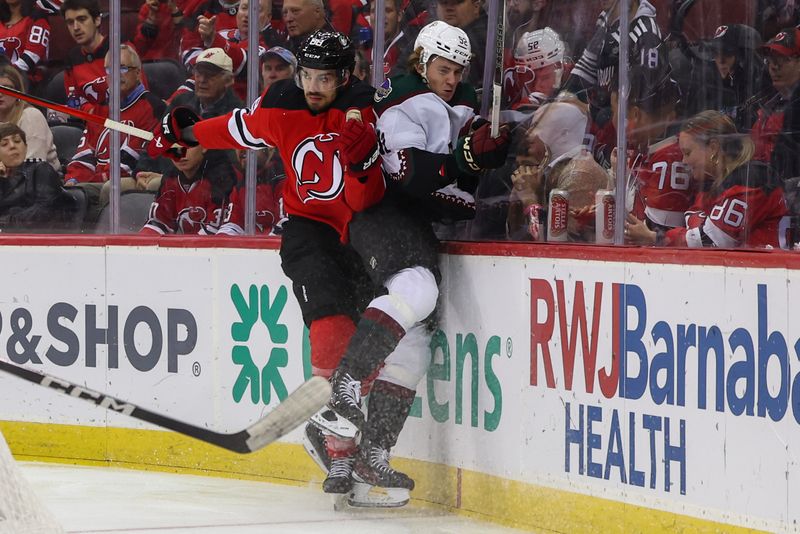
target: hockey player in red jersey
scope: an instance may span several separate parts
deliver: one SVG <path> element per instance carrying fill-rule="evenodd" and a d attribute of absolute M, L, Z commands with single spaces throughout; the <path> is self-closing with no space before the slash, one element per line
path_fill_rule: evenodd
<path fill-rule="evenodd" d="M 751 160 L 755 148 L 749 137 L 738 134 L 733 122 L 729 117 L 718 111 L 704 111 L 688 120 L 680 131 L 679 140 L 684 162 L 689 166 L 698 191 L 693 204 L 685 214 L 686 228 L 652 231 L 639 221 L 629 216 L 625 232 L 639 243 L 660 244 L 675 246 L 737 248 L 742 247 L 786 247 L 787 209 L 782 187 L 765 164 Z"/>
<path fill-rule="evenodd" d="M 201 121 L 187 108 L 175 108 L 162 121 L 163 137 L 157 136 L 155 141 L 167 148 L 173 142 L 201 145 L 208 148 L 242 148 L 261 149 L 274 145 L 285 165 L 287 177 L 283 191 L 284 207 L 289 218 L 283 225 L 281 248 L 282 268 L 291 281 L 305 321 L 309 328 L 312 367 L 315 375 L 330 376 L 336 367 L 356 326 L 354 320 L 373 295 L 374 289 L 359 256 L 348 243 L 348 227 L 354 212 L 369 208 L 381 199 L 385 189 L 378 151 L 378 140 L 373 127 L 372 97 L 375 90 L 354 78 L 355 49 L 349 39 L 342 34 L 321 30 L 311 34 L 298 50 L 298 73 L 295 80 L 283 80 L 273 83 L 249 109 L 238 109 L 224 116 Z M 347 493 L 350 489 L 350 470 L 356 443 L 332 438 L 327 440 L 327 453 L 330 457 L 330 474 L 322 486 L 327 493 Z"/>
<path fill-rule="evenodd" d="M 182 150 L 182 157 L 173 156 L 174 169 L 162 176 L 160 188 L 150 210 L 148 219 L 140 233 L 147 235 L 183 234 L 188 235 L 212 235 L 217 233 L 223 222 L 225 210 L 231 192 L 240 175 L 234 164 L 232 151 L 206 150 L 201 145 Z"/>
<path fill-rule="evenodd" d="M 32 3 L 25 0 L 7 0 L 0 5 L 0 21 L 4 24 L 0 25 L 0 50 L 9 59 L 11 63 L 28 76 L 31 81 L 37 82 L 36 66 L 47 63 L 49 50 L 50 26 L 45 14 L 37 8 L 32 8 Z"/>

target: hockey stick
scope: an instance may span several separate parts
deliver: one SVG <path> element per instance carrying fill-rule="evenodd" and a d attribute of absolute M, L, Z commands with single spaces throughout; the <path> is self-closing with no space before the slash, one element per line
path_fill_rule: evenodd
<path fill-rule="evenodd" d="M 74 117 L 89 122 L 103 126 L 109 129 L 113 130 L 149 141 L 154 138 L 153 132 L 145 130 L 77 109 L 32 96 L 12 88 L 6 86 L 0 85 L 0 94 L 14 97 L 37 106 L 48 108 Z"/>
<path fill-rule="evenodd" d="M 75 398 L 83 399 L 104 408 L 159 426 L 237 453 L 248 453 L 256 451 L 268 445 L 288 433 L 313 415 L 328 401 L 331 391 L 328 381 L 320 377 L 314 377 L 302 384 L 281 403 L 265 416 L 245 429 L 235 433 L 220 433 L 202 427 L 179 421 L 168 416 L 150 411 L 134 404 L 83 387 L 55 377 L 27 369 L 4 361 L 0 361 L 0 370 L 41 386 L 51 388 Z"/>
<path fill-rule="evenodd" d="M 499 134 L 500 120 L 500 112 L 502 101 L 502 90 L 504 67 L 504 43 L 505 37 L 504 33 L 505 27 L 506 4 L 505 0 L 500 0 L 498 8 L 495 45 L 495 70 L 492 91 L 492 103 L 490 133 L 493 138 L 497 138 Z"/>

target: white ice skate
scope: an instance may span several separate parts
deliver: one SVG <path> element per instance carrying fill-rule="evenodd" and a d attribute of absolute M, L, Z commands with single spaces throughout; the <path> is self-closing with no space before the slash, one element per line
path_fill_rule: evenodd
<path fill-rule="evenodd" d="M 356 481 L 347 500 L 348 505 L 354 507 L 379 508 L 397 508 L 406 505 L 410 499 L 410 493 L 408 489 L 404 488 L 385 488 Z"/>
<path fill-rule="evenodd" d="M 311 417 L 310 422 L 315 426 L 321 430 L 335 435 L 341 438 L 350 439 L 355 438 L 359 431 L 358 427 L 349 420 L 333 411 L 326 405 Z"/>
<path fill-rule="evenodd" d="M 354 483 L 348 501 L 348 505 L 356 507 L 389 508 L 402 507 L 410 501 L 410 492 L 414 487 L 415 483 L 409 476 L 404 473 L 394 470 L 389 463 L 389 451 L 377 444 L 367 441 L 360 444 L 359 453 L 354 466 L 352 476 Z"/>

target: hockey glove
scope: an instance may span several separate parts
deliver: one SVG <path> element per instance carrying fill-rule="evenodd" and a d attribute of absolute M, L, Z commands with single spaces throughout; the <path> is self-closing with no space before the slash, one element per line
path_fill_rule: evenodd
<path fill-rule="evenodd" d="M 188 141 L 184 139 L 183 130 L 202 120 L 191 108 L 180 106 L 173 109 L 161 119 L 161 128 L 163 132 L 163 137 L 171 143 L 179 143 L 186 146 L 195 146 L 199 143 L 195 141 Z"/>
<path fill-rule="evenodd" d="M 510 129 L 506 127 L 501 127 L 500 132 L 497 138 L 491 137 L 490 123 L 484 123 L 472 133 L 458 139 L 454 153 L 459 169 L 467 173 L 477 173 L 484 169 L 491 169 L 500 167 L 505 163 L 509 149 L 511 140 Z"/>
<path fill-rule="evenodd" d="M 148 156 L 155 159 L 162 157 L 166 157 L 175 161 L 181 159 L 185 153 L 186 147 L 182 145 L 177 145 L 170 141 L 166 138 L 160 124 L 156 126 L 154 133 L 154 138 L 147 143 L 146 150 Z"/>
<path fill-rule="evenodd" d="M 352 172 L 363 173 L 379 162 L 379 148 L 378 139 L 375 129 L 371 124 L 362 122 L 360 119 L 352 118 L 346 121 L 339 136 L 339 153 L 343 166 Z"/>

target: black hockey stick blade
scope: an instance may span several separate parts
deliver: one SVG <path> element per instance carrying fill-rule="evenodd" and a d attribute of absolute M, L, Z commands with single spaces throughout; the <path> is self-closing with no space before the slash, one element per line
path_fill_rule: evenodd
<path fill-rule="evenodd" d="M 331 391 L 328 381 L 320 377 L 313 377 L 301 385 L 280 404 L 259 420 L 243 430 L 231 434 L 217 432 L 177 420 L 165 415 L 154 412 L 103 393 L 97 392 L 55 377 L 41 373 L 0 360 L 0 370 L 36 384 L 53 389 L 75 398 L 79 398 L 108 409 L 237 453 L 248 453 L 256 451 L 268 445 L 291 431 L 313 415 L 328 401 Z"/>

